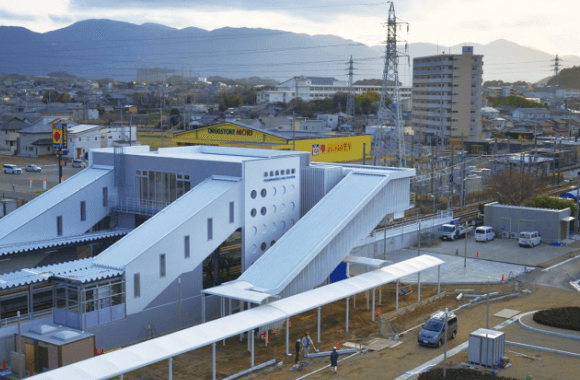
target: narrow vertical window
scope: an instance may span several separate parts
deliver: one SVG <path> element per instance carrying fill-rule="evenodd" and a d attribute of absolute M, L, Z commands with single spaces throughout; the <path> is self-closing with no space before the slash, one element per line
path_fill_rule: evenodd
<path fill-rule="evenodd" d="M 166 277 L 166 256 L 165 254 L 161 254 L 160 257 L 160 276 L 161 278 Z"/>
<path fill-rule="evenodd" d="M 57 236 L 62 236 L 63 234 L 62 216 L 57 216 Z"/>
<path fill-rule="evenodd" d="M 229 222 L 230 224 L 234 223 L 234 202 L 230 202 L 229 205 Z"/>
<path fill-rule="evenodd" d="M 207 230 L 208 240 L 213 240 L 213 222 L 212 218 L 208 218 L 207 226 Z"/>
<path fill-rule="evenodd" d="M 103 187 L 102 196 L 103 194 L 103 207 L 108 207 L 108 187 Z"/>
<path fill-rule="evenodd" d="M 80 204 L 80 215 L 81 221 L 86 221 L 86 203 L 85 201 L 81 201 Z"/>
<path fill-rule="evenodd" d="M 140 273 L 135 273 L 134 276 L 134 298 L 139 298 L 140 296 Z"/>
<path fill-rule="evenodd" d="M 190 236 L 188 235 L 184 237 L 184 256 L 185 258 L 189 258 L 190 256 Z"/>

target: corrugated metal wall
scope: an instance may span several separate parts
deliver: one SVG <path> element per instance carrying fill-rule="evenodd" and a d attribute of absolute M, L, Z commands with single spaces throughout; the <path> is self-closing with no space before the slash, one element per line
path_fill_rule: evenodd
<path fill-rule="evenodd" d="M 345 175 L 342 167 L 335 166 L 331 167 L 319 167 L 301 167 L 301 179 L 302 183 L 301 190 L 301 218 L 315 205 L 337 184 L 343 179 Z"/>
<path fill-rule="evenodd" d="M 405 211 L 409 206 L 410 178 L 391 180 L 361 211 L 316 257 L 281 293 L 280 297 L 288 297 L 312 289 L 316 286 L 322 284 L 350 251 L 377 226 L 386 214 Z"/>

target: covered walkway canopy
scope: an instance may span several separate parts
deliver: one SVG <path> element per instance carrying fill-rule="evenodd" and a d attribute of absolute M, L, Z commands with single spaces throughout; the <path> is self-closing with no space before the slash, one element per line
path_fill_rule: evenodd
<path fill-rule="evenodd" d="M 147 341 L 116 351 L 62 367 L 36 376 L 36 380 L 86 380 L 109 379 L 132 371 L 163 360 L 169 360 L 169 378 L 172 379 L 172 357 L 213 344 L 213 378 L 216 379 L 215 364 L 215 342 L 251 331 L 257 328 L 285 320 L 290 317 L 316 308 L 398 280 L 404 277 L 439 266 L 445 262 L 429 255 L 423 255 L 402 262 L 338 282 L 267 304 Z M 252 366 L 254 365 L 253 334 L 249 334 L 252 345 Z M 286 333 L 287 352 L 289 333 L 287 328 Z"/>

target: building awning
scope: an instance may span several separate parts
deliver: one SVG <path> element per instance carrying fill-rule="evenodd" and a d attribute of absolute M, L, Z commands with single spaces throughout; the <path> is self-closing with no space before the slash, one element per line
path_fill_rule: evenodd
<path fill-rule="evenodd" d="M 256 304 L 261 304 L 265 300 L 273 296 L 269 294 L 260 292 L 253 290 L 249 290 L 254 286 L 250 283 L 245 281 L 232 281 L 234 282 L 223 284 L 222 286 L 201 290 L 202 293 L 215 295 L 228 298 L 235 299 Z"/>
<path fill-rule="evenodd" d="M 388 265 L 392 264 L 392 262 L 378 259 L 374 259 L 362 257 L 347 255 L 342 261 L 351 264 L 356 264 L 369 267 L 378 269 Z"/>
<path fill-rule="evenodd" d="M 566 222 L 570 222 L 574 220 L 575 220 L 575 218 L 571 216 L 567 217 L 565 217 L 560 219 L 561 221 Z"/>
<path fill-rule="evenodd" d="M 53 140 L 50 138 L 43 138 L 45 139 L 40 139 L 33 142 L 32 145 L 37 146 L 42 146 L 53 145 Z"/>
<path fill-rule="evenodd" d="M 56 239 L 19 243 L 0 246 L 0 256 L 30 251 L 33 250 L 60 246 L 77 243 L 99 240 L 112 237 L 124 235 L 132 231 L 129 229 L 119 229 L 117 230 L 110 230 L 70 237 L 65 237 Z"/>

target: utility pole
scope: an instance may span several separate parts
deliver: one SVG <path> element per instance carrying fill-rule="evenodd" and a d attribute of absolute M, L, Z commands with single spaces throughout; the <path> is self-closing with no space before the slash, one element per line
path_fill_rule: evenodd
<path fill-rule="evenodd" d="M 468 231 L 468 225 L 466 220 L 465 225 L 465 237 L 464 235 L 465 241 L 465 246 L 464 263 L 464 268 L 466 268 L 467 258 L 467 249 Z"/>
<path fill-rule="evenodd" d="M 461 149 L 462 165 L 461 174 L 462 172 L 461 191 L 461 207 L 465 207 L 465 178 L 466 174 L 465 161 L 466 155 L 464 149 L 464 136 L 462 132 L 461 141 Z"/>
<path fill-rule="evenodd" d="M 561 168 L 562 164 L 562 141 L 561 139 L 559 143 L 558 164 L 558 185 L 560 185 Z"/>
<path fill-rule="evenodd" d="M 407 51 L 407 44 L 405 40 L 405 54 L 402 54 L 397 51 L 397 42 L 399 42 L 397 35 L 397 26 L 400 29 L 403 24 L 407 25 L 407 34 L 409 30 L 409 24 L 405 22 L 401 22 L 397 21 L 393 1 L 388 1 L 390 5 L 387 24 L 387 36 L 385 52 L 385 63 L 384 67 L 380 101 L 377 117 L 377 129 L 375 145 L 374 159 L 375 165 L 379 160 L 379 158 L 386 155 L 387 139 L 387 134 L 384 121 L 388 118 L 392 119 L 394 126 L 394 130 L 391 134 L 391 141 L 395 144 L 394 152 L 388 155 L 398 160 L 398 167 L 403 167 L 403 162 L 406 162 L 403 132 L 401 126 L 401 112 L 399 92 L 398 62 L 399 56 L 408 56 Z M 393 87 L 392 96 L 388 95 L 389 82 L 393 82 Z M 389 99 L 394 106 L 394 110 L 388 110 Z"/>
<path fill-rule="evenodd" d="M 454 181 L 454 146 L 451 146 L 451 172 L 449 180 L 449 190 L 451 202 L 451 209 L 453 209 L 453 199 L 454 193 L 453 189 Z"/>
<path fill-rule="evenodd" d="M 557 54 L 556 57 L 556 58 L 552 60 L 550 60 L 554 62 L 553 67 L 555 84 L 554 85 L 554 92 L 557 98 L 557 91 L 559 84 L 559 71 L 560 67 L 559 64 L 561 60 Z"/>
<path fill-rule="evenodd" d="M 354 71 L 352 55 L 351 55 L 349 63 L 348 82 L 348 92 L 346 108 L 346 112 L 350 117 L 354 117 L 355 109 L 354 96 L 355 98 L 353 83 L 353 79 Z"/>

